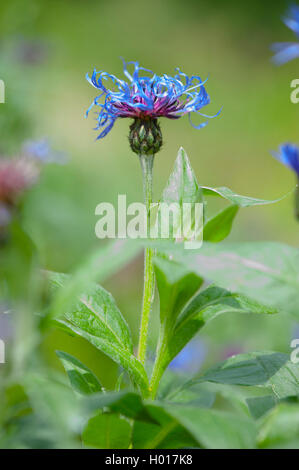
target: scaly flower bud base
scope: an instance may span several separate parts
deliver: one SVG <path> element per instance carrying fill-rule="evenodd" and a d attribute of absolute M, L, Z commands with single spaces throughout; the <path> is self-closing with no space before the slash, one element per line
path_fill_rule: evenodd
<path fill-rule="evenodd" d="M 139 118 L 134 119 L 134 122 L 131 124 L 130 129 L 129 140 L 132 151 L 140 155 L 153 155 L 157 153 L 160 149 L 162 145 L 162 135 L 160 127 L 156 118 L 149 118 L 147 117 L 143 119 Z"/>

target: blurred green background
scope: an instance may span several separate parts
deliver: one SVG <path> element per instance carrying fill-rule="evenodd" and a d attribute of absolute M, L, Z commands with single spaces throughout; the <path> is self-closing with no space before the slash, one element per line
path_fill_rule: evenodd
<path fill-rule="evenodd" d="M 271 156 L 269 151 L 286 141 L 299 141 L 298 132 L 299 106 L 290 102 L 290 81 L 298 77 L 298 61 L 276 68 L 271 62 L 271 42 L 292 40 L 292 33 L 280 22 L 288 4 L 284 0 L 268 3 L 255 0 L 248 2 L 212 0 L 154 0 L 150 2 L 134 0 L 126 2 L 119 0 L 2 0 L 0 8 L 0 77 L 6 83 L 6 103 L 0 106 L 1 153 L 17 154 L 24 140 L 48 137 L 54 148 L 69 154 L 67 165 L 49 165 L 44 168 L 40 184 L 28 195 L 24 209 L 24 225 L 38 247 L 42 264 L 45 268 L 58 271 L 70 271 L 94 248 L 104 242 L 95 238 L 94 228 L 97 219 L 94 213 L 96 205 L 103 201 L 116 203 L 118 194 L 126 194 L 129 202 L 142 199 L 141 174 L 137 157 L 131 153 L 127 140 L 129 120 L 119 120 L 106 138 L 97 142 L 92 115 L 86 120 L 83 115 L 97 92 L 85 81 L 85 74 L 96 68 L 122 76 L 121 56 L 128 60 L 135 60 L 158 73 L 172 74 L 177 65 L 186 73 L 209 77 L 207 87 L 212 103 L 203 111 L 213 115 L 223 105 L 221 116 L 212 120 L 206 128 L 197 131 L 191 127 L 187 119 L 161 121 L 165 145 L 155 160 L 154 191 L 158 199 L 170 173 L 178 148 L 182 145 L 187 152 L 200 183 L 209 186 L 227 186 L 238 193 L 272 200 L 290 191 L 295 185 L 294 176 Z M 295 325 L 293 320 L 282 316 L 267 318 L 239 318 L 232 315 L 218 319 L 200 335 L 207 349 L 206 363 L 221 358 L 228 347 L 244 350 L 272 349 L 288 351 Z M 297 245 L 299 228 L 293 217 L 292 196 L 277 204 L 241 210 L 229 240 L 274 240 Z M 136 337 L 138 331 L 142 286 L 142 257 L 104 284 L 115 296 Z M 60 348 L 75 354 L 95 371 L 108 387 L 115 379 L 116 370 L 110 361 L 88 346 L 62 334 L 53 333 L 45 339 L 44 350 L 50 361 L 58 365 L 53 351 Z"/>

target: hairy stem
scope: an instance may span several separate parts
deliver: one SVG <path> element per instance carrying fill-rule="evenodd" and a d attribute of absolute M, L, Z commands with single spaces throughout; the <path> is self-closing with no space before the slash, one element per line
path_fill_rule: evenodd
<path fill-rule="evenodd" d="M 158 347 L 157 348 L 156 357 L 153 369 L 150 384 L 151 399 L 155 399 L 160 381 L 165 369 L 165 366 L 163 362 L 164 357 L 165 349 L 167 345 L 167 338 L 168 338 L 167 334 L 168 326 L 166 321 L 165 324 L 160 327 Z"/>
<path fill-rule="evenodd" d="M 154 290 L 155 284 L 154 279 L 153 256 L 153 250 L 150 248 L 146 248 L 144 256 L 144 284 L 143 297 L 141 322 L 138 351 L 138 359 L 144 364 L 145 364 L 149 321 L 154 295 Z M 144 200 L 147 211 L 147 227 L 148 233 L 150 228 L 150 206 L 152 202 L 152 175 L 154 155 L 139 155 L 143 176 L 143 184 Z"/>

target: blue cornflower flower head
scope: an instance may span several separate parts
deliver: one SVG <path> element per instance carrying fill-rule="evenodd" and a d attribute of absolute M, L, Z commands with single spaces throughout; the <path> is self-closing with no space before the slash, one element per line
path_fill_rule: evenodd
<path fill-rule="evenodd" d="M 278 65 L 286 63 L 294 59 L 299 57 L 299 42 L 287 42 L 283 43 L 274 43 L 272 46 L 272 50 L 277 53 L 273 56 L 273 61 Z M 283 18 L 283 22 L 285 23 L 287 27 L 293 31 L 299 40 L 299 6 L 293 5 L 289 8 L 287 16 Z"/>
<path fill-rule="evenodd" d="M 201 109 L 210 103 L 210 98 L 204 86 L 204 81 L 198 76 L 189 77 L 178 69 L 176 75 L 172 77 L 165 74 L 161 76 L 156 75 L 152 71 L 139 66 L 138 62 L 124 62 L 124 74 L 127 80 L 123 80 L 106 72 L 94 70 L 91 77 L 87 74 L 86 78 L 91 85 L 100 91 L 100 94 L 96 97 L 87 111 L 86 116 L 95 105 L 98 109 L 96 130 L 100 130 L 97 139 L 102 139 L 110 132 L 117 118 L 133 118 L 135 124 L 131 126 L 130 143 L 133 151 L 139 154 L 141 150 L 145 153 L 156 153 L 162 145 L 162 135 L 156 119 L 163 117 L 177 119 L 187 114 L 195 113 L 208 118 L 216 117 L 219 113 L 214 116 L 208 116 L 201 113 Z M 207 121 L 197 125 L 193 124 L 190 119 L 191 124 L 197 129 L 206 126 Z M 126 65 L 133 65 L 133 72 L 129 73 Z M 110 81 L 111 86 L 107 86 Z"/>
<path fill-rule="evenodd" d="M 27 156 L 36 160 L 42 163 L 52 163 L 65 164 L 67 160 L 66 154 L 62 152 L 53 151 L 53 150 L 48 139 L 44 138 L 39 140 L 29 140 L 24 142 L 23 147 L 23 153 Z"/>
<path fill-rule="evenodd" d="M 283 163 L 286 166 L 293 170 L 299 179 L 299 147 L 294 144 L 288 143 L 284 143 L 286 144 L 282 144 L 279 148 L 279 152 L 273 152 L 273 156 Z"/>

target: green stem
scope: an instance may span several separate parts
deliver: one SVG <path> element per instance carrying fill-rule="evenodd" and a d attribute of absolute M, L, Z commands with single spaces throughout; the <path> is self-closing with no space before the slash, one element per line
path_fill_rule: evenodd
<path fill-rule="evenodd" d="M 164 428 L 162 428 L 160 432 L 143 448 L 148 449 L 156 449 L 159 444 L 162 443 L 165 438 L 172 431 L 178 426 L 177 422 L 173 420 L 166 424 Z"/>
<path fill-rule="evenodd" d="M 164 372 L 165 368 L 163 361 L 165 356 L 165 350 L 167 346 L 167 342 L 168 336 L 167 337 L 168 326 L 166 321 L 165 324 L 160 326 L 159 341 L 157 349 L 156 358 L 153 369 L 150 384 L 151 399 L 155 399 L 157 392 L 160 380 Z"/>
<path fill-rule="evenodd" d="M 14 307 L 15 332 L 14 333 L 12 353 L 12 376 L 17 380 L 24 372 L 31 355 L 38 343 L 38 339 L 36 331 L 35 319 L 29 305 L 25 305 L 25 303 L 17 302 Z"/>
<path fill-rule="evenodd" d="M 154 289 L 155 285 L 154 278 L 153 255 L 153 250 L 150 248 L 146 248 L 144 256 L 144 284 L 143 297 L 141 322 L 138 351 L 138 359 L 144 364 L 145 364 L 149 321 L 154 295 Z M 150 206 L 152 202 L 152 179 L 154 155 L 139 155 L 143 176 L 143 184 L 144 200 L 147 211 L 147 226 L 148 232 L 150 227 Z"/>

